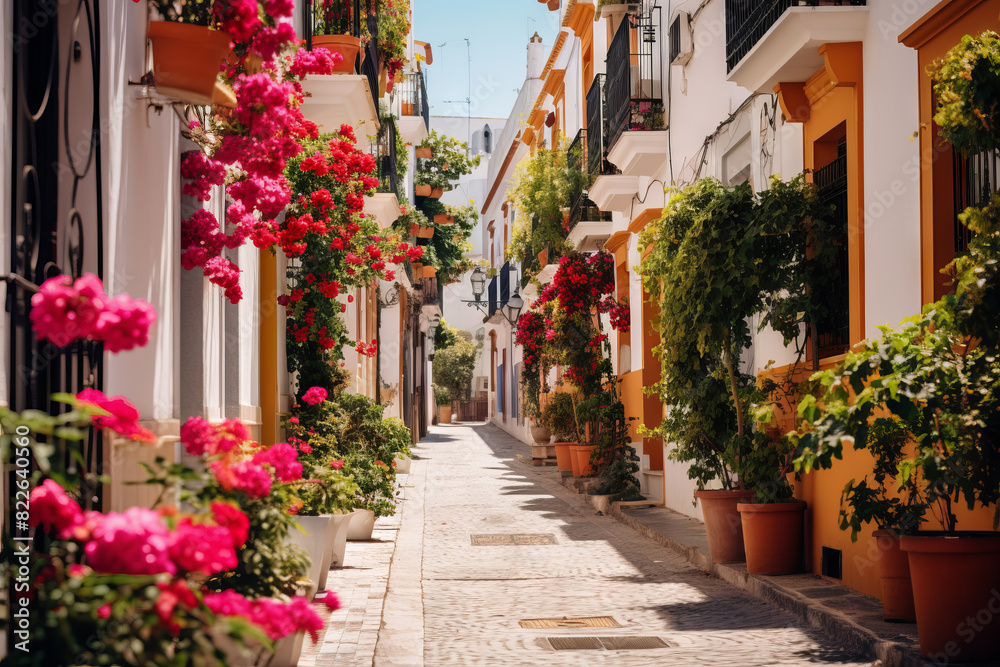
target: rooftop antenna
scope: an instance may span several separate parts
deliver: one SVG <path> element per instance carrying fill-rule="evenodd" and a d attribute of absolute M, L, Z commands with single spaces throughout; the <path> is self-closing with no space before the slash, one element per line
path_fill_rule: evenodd
<path fill-rule="evenodd" d="M 464 100 L 445 100 L 446 104 L 467 104 L 467 136 L 466 149 L 467 157 L 471 157 L 471 144 L 472 140 L 471 131 L 471 93 L 472 89 L 471 68 L 471 44 L 469 38 L 463 38 L 467 45 L 468 63 L 468 97 Z"/>

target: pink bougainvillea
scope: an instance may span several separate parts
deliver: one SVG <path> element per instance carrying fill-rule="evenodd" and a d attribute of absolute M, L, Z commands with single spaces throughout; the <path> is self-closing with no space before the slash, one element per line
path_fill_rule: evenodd
<path fill-rule="evenodd" d="M 140 416 L 138 409 L 127 399 L 123 396 L 108 397 L 101 391 L 87 388 L 76 395 L 78 403 L 84 408 L 91 406 L 111 414 L 95 414 L 92 418 L 93 425 L 100 429 L 109 429 L 131 440 L 153 444 L 157 443 L 157 437 L 150 431 L 138 424 Z"/>
<path fill-rule="evenodd" d="M 106 349 L 114 353 L 130 350 L 148 344 L 150 328 L 157 318 L 155 312 L 149 303 L 141 299 L 133 299 L 126 294 L 120 294 L 112 298 L 105 294 L 101 280 L 93 274 L 88 273 L 75 280 L 68 276 L 56 276 L 45 281 L 31 300 L 32 307 L 29 315 L 37 339 L 49 341 L 61 348 L 75 340 L 88 338 L 105 343 Z"/>
<path fill-rule="evenodd" d="M 63 487 L 51 479 L 46 479 L 31 492 L 30 499 L 29 525 L 34 526 L 41 526 L 45 529 L 52 529 L 61 532 L 76 522 L 77 518 L 81 515 L 81 509 L 78 503 L 67 495 Z"/>

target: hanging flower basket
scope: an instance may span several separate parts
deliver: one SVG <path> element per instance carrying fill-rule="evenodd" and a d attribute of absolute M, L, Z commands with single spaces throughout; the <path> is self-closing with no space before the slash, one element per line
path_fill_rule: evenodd
<path fill-rule="evenodd" d="M 431 185 L 415 185 L 415 196 L 421 196 L 426 197 L 431 196 L 432 190 Z"/>
<path fill-rule="evenodd" d="M 434 226 L 424 226 L 419 229 L 417 236 L 421 238 L 429 238 L 433 237 L 434 233 Z"/>
<path fill-rule="evenodd" d="M 312 38 L 312 48 L 321 47 L 342 55 L 343 60 L 334 67 L 334 74 L 355 74 L 355 63 L 361 49 L 361 39 L 348 35 L 317 35 Z"/>
<path fill-rule="evenodd" d="M 449 215 L 445 214 L 438 214 L 434 216 L 434 220 L 435 224 L 450 225 L 454 223 L 454 216 Z"/>
<path fill-rule="evenodd" d="M 227 32 L 209 29 L 208 27 L 167 21 L 152 21 L 149 25 L 147 35 L 152 45 L 154 83 L 160 94 L 198 105 L 216 105 L 232 108 L 236 106 L 235 96 L 230 88 L 217 79 L 222 65 L 229 55 L 232 36 Z"/>
<path fill-rule="evenodd" d="M 415 223 L 411 223 L 410 228 L 410 234 L 414 236 L 418 234 L 420 228 L 419 224 Z"/>
<path fill-rule="evenodd" d="M 436 187 L 431 190 L 430 197 L 434 199 L 439 199 L 443 196 L 444 190 L 442 187 Z"/>
<path fill-rule="evenodd" d="M 428 159 L 433 158 L 433 150 L 429 147 L 419 147 L 415 149 L 415 157 L 419 158 Z"/>

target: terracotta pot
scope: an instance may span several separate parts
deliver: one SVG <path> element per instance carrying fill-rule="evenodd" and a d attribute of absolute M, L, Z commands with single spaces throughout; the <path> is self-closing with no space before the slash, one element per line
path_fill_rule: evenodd
<path fill-rule="evenodd" d="M 419 184 L 415 186 L 415 196 L 422 196 L 426 197 L 431 195 L 432 189 L 430 185 L 419 185 Z"/>
<path fill-rule="evenodd" d="M 538 253 L 538 258 L 540 266 L 544 267 L 548 265 L 548 248 L 542 250 L 542 251 Z"/>
<path fill-rule="evenodd" d="M 347 533 L 347 541 L 370 540 L 372 537 L 375 520 L 374 511 L 363 509 L 355 509 Z"/>
<path fill-rule="evenodd" d="M 379 97 L 384 96 L 388 92 L 387 87 L 387 73 L 385 69 L 382 69 L 379 74 L 378 82 L 379 88 Z"/>
<path fill-rule="evenodd" d="M 402 115 L 406 116 L 410 116 L 414 115 L 413 111 L 414 105 L 411 103 L 403 102 L 401 111 Z"/>
<path fill-rule="evenodd" d="M 325 48 L 333 52 L 340 53 L 344 59 L 334 67 L 334 73 L 341 74 L 354 74 L 356 60 L 361 48 L 361 42 L 360 38 L 347 35 L 318 35 L 312 37 L 312 48 L 320 47 Z"/>
<path fill-rule="evenodd" d="M 452 410 L 451 406 L 439 406 L 439 424 L 452 424 Z"/>
<path fill-rule="evenodd" d="M 894 622 L 916 622 L 912 584 L 907 554 L 901 551 L 899 544 L 899 537 L 893 530 L 880 529 L 873 532 L 878 549 L 879 558 L 878 567 L 882 585 L 883 616 L 885 621 Z"/>
<path fill-rule="evenodd" d="M 449 225 L 454 223 L 454 216 L 449 215 L 445 214 L 436 214 L 434 217 L 435 224 Z"/>
<path fill-rule="evenodd" d="M 594 446 L 589 444 L 576 444 L 571 447 L 574 465 L 573 469 L 575 477 L 588 477 L 593 475 L 593 469 L 590 463 L 590 459 Z"/>
<path fill-rule="evenodd" d="M 423 266 L 422 277 L 425 278 L 432 278 L 436 276 L 437 269 L 432 266 Z M 449 424 L 450 422 L 444 422 Z"/>
<path fill-rule="evenodd" d="M 695 498 L 701 501 L 712 561 L 718 563 L 745 562 L 746 557 L 741 516 L 737 509 L 739 503 L 751 502 L 756 493 L 751 490 L 702 490 L 694 492 Z"/>
<path fill-rule="evenodd" d="M 432 190 L 429 196 L 435 199 L 439 199 L 443 196 L 444 190 L 442 187 L 436 187 L 432 189 Z"/>
<path fill-rule="evenodd" d="M 411 223 L 410 228 L 410 234 L 415 236 L 419 233 L 420 227 L 417 223 Z"/>
<path fill-rule="evenodd" d="M 207 27 L 166 21 L 150 21 L 147 34 L 152 46 L 154 83 L 159 94 L 200 105 L 216 105 L 233 108 L 237 105 L 233 91 L 217 80 L 222 63 L 229 56 L 232 37 L 228 32 L 212 30 Z"/>
<path fill-rule="evenodd" d="M 551 438 L 551 431 L 549 428 L 536 426 L 532 426 L 530 429 L 531 435 L 534 442 L 540 445 L 548 445 Z"/>
<path fill-rule="evenodd" d="M 417 147 L 415 150 L 415 158 L 431 159 L 433 156 L 432 148 L 428 147 Z"/>
<path fill-rule="evenodd" d="M 573 471 L 571 447 L 577 443 L 569 442 L 553 442 L 555 448 L 557 463 L 557 469 L 561 471 Z"/>
<path fill-rule="evenodd" d="M 900 549 L 908 554 L 921 654 L 940 664 L 955 662 L 979 662 L 995 660 L 1000 656 L 1000 533 L 968 533 L 953 534 L 933 533 L 901 536 Z"/>
<path fill-rule="evenodd" d="M 803 568 L 804 520 L 805 502 L 793 502 L 758 504 L 750 503 L 738 503 L 737 508 L 741 515 L 747 566 L 747 571 L 751 574 L 770 575 L 799 573 Z"/>
<path fill-rule="evenodd" d="M 433 237 L 434 233 L 434 227 L 432 226 L 419 227 L 417 236 L 421 238 L 429 238 Z"/>

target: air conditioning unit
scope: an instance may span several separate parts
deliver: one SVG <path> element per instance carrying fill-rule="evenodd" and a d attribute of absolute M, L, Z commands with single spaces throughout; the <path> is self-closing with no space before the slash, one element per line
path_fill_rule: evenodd
<path fill-rule="evenodd" d="M 669 35 L 669 60 L 672 65 L 686 65 L 692 57 L 694 48 L 690 24 L 690 17 L 688 13 L 682 11 L 677 13 L 670 26 Z"/>
<path fill-rule="evenodd" d="M 488 376 L 477 376 L 475 379 L 475 388 L 476 392 L 488 392 L 489 388 L 489 380 Z"/>

